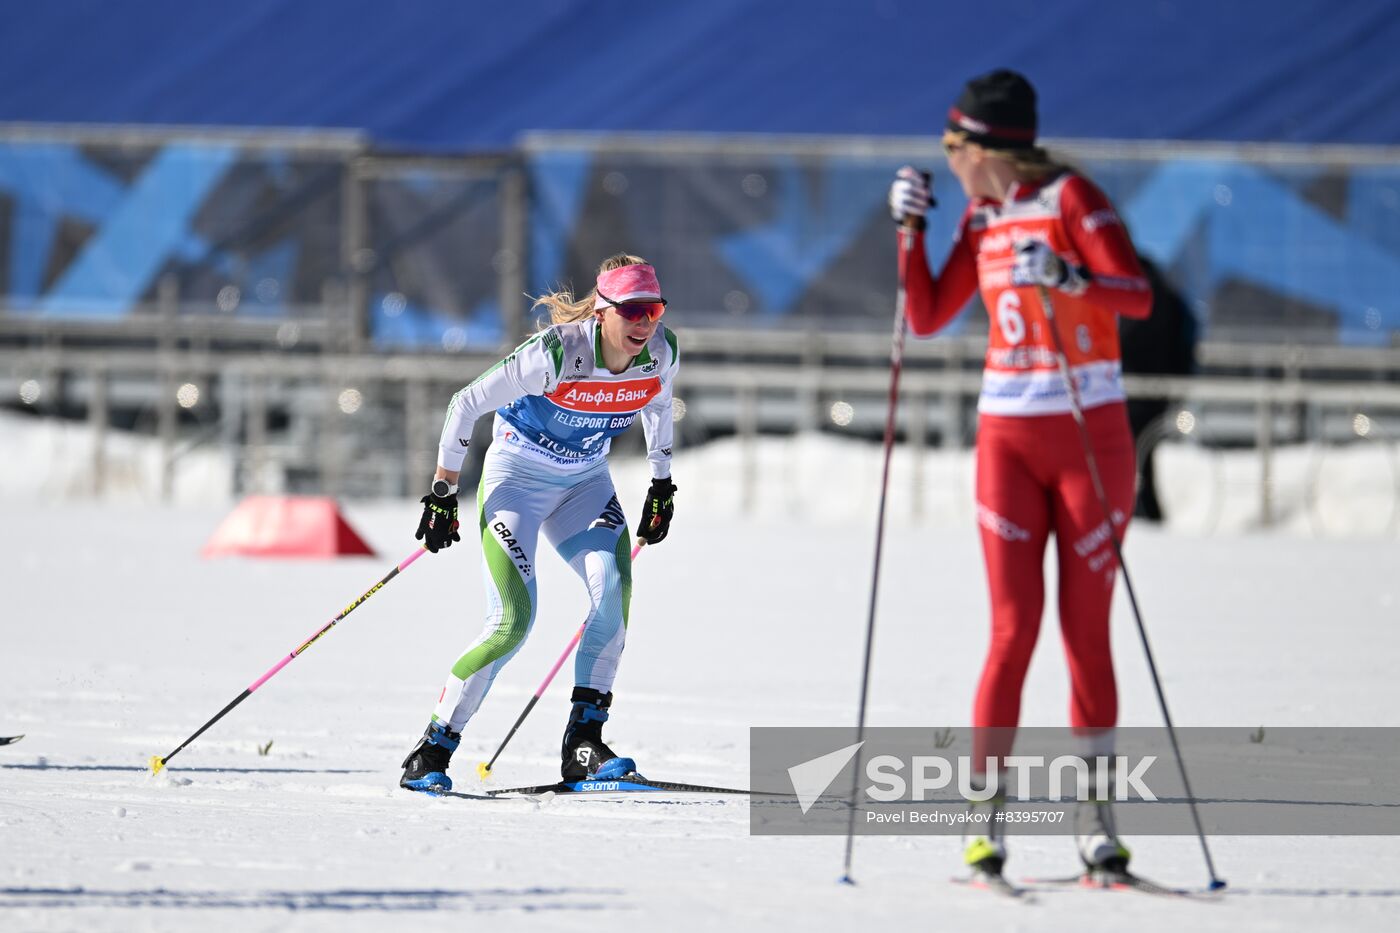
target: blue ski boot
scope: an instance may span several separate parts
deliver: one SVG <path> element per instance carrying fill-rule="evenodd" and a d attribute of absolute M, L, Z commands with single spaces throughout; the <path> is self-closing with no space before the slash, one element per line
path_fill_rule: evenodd
<path fill-rule="evenodd" d="M 563 739 L 561 772 L 564 782 L 584 780 L 617 780 L 635 772 L 636 764 L 632 758 L 619 757 L 603 742 L 601 734 L 602 725 L 609 717 L 608 711 L 612 698 L 611 692 L 604 694 L 592 688 L 575 687 L 572 696 L 573 706 Z"/>
<path fill-rule="evenodd" d="M 410 790 L 433 793 L 452 790 L 452 782 L 445 772 L 453 752 L 459 746 L 460 734 L 449 730 L 444 723 L 432 722 L 418 743 L 403 762 L 404 772 L 399 785 Z"/>

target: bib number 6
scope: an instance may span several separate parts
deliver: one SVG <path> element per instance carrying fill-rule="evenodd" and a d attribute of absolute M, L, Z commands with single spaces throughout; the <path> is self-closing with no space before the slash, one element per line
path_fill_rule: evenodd
<path fill-rule="evenodd" d="M 1013 346 L 1018 344 L 1026 337 L 1026 324 L 1021 312 L 1021 301 L 1018 293 L 1012 290 L 1005 290 L 999 294 L 995 313 L 997 322 L 1006 343 Z"/>

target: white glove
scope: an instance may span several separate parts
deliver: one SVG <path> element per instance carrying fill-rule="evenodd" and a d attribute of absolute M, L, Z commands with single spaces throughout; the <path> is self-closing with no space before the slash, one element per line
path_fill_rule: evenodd
<path fill-rule="evenodd" d="M 932 201 L 929 189 L 921 172 L 910 166 L 905 166 L 898 170 L 889 192 L 888 201 L 892 217 L 897 222 L 905 222 L 906 218 L 923 220 Z"/>
<path fill-rule="evenodd" d="M 1011 273 L 1011 283 L 1016 286 L 1040 286 L 1057 289 L 1072 295 L 1081 294 L 1087 286 L 1087 280 L 1079 270 L 1056 254 L 1044 241 L 1035 239 L 1024 239 L 1015 244 L 1015 258 Z"/>

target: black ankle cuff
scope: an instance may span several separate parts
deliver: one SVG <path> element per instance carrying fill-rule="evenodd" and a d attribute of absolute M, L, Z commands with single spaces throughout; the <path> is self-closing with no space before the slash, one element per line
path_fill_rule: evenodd
<path fill-rule="evenodd" d="M 587 703 L 601 709 L 609 709 L 613 696 L 612 692 L 602 693 L 592 688 L 576 686 L 571 696 L 571 701 L 576 703 L 581 702 Z"/>

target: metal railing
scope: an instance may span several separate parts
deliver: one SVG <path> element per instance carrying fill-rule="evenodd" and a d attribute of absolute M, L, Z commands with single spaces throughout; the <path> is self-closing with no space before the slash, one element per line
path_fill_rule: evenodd
<path fill-rule="evenodd" d="M 107 436 L 113 425 L 130 426 L 155 438 L 160 450 L 159 495 L 169 498 L 182 457 L 196 448 L 217 448 L 230 458 L 233 490 L 252 493 L 272 487 L 345 496 L 399 496 L 413 493 L 432 469 L 440 412 L 453 392 L 493 362 L 496 354 L 343 354 L 227 350 L 199 337 L 168 341 L 156 351 L 66 344 L 0 348 L 0 397 L 44 413 L 84 421 L 92 434 L 87 464 L 94 493 L 102 495 Z M 1210 447 L 1249 448 L 1256 455 L 1260 522 L 1268 526 L 1274 513 L 1273 459 L 1280 444 L 1400 439 L 1400 353 L 1391 350 L 1208 345 L 1200 347 L 1207 374 L 1189 377 L 1126 376 L 1131 397 L 1169 399 L 1190 415 L 1158 432 Z M 888 339 L 873 335 L 730 333 L 694 329 L 680 331 L 686 356 L 678 388 L 681 445 L 734 435 L 746 449 L 757 436 L 823 431 L 854 437 L 876 438 L 883 417 Z M 900 442 L 918 458 L 928 448 L 962 449 L 972 443 L 980 383 L 981 341 L 971 338 L 914 342 L 908 350 L 898 422 Z M 751 456 L 744 454 L 741 483 L 746 499 L 757 482 Z M 1220 375 L 1210 369 L 1242 369 L 1248 374 Z M 193 333 L 194 324 L 183 322 L 173 334 Z"/>

